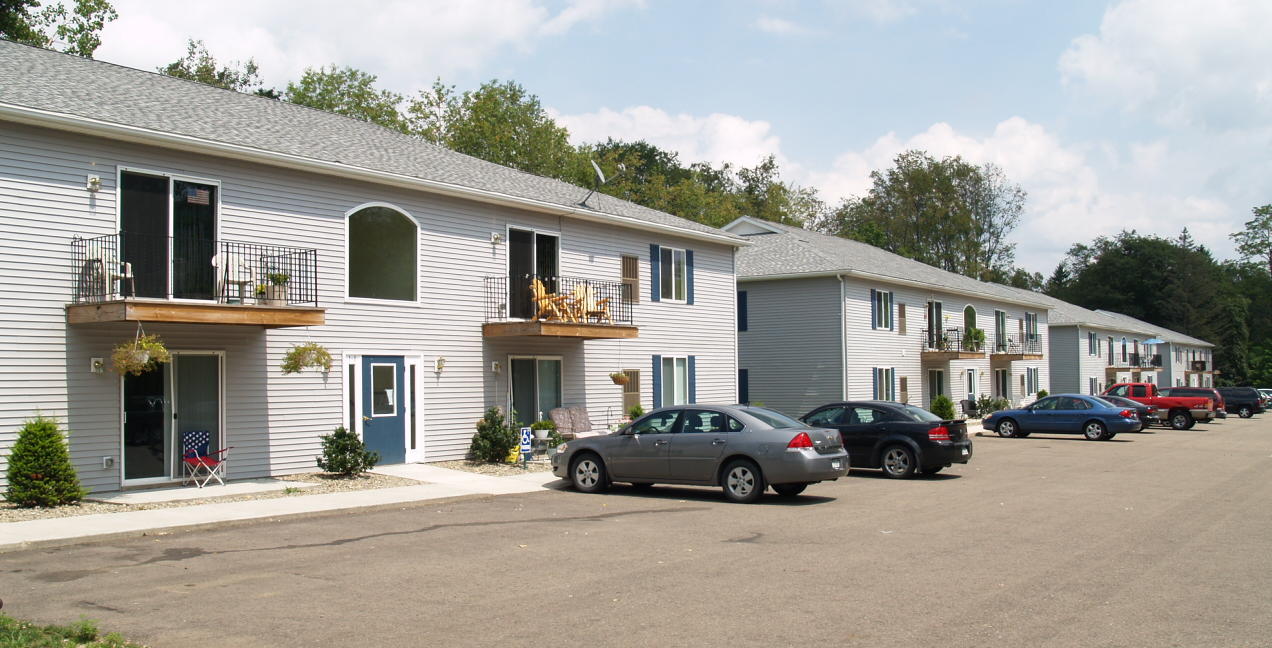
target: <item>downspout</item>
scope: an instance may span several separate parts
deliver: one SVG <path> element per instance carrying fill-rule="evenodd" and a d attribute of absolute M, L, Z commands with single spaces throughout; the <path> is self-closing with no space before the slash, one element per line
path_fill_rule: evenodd
<path fill-rule="evenodd" d="M 848 352 L 846 316 L 846 281 L 843 274 L 837 274 L 840 284 L 840 326 L 841 334 L 839 340 L 841 348 L 841 400 L 848 400 Z"/>

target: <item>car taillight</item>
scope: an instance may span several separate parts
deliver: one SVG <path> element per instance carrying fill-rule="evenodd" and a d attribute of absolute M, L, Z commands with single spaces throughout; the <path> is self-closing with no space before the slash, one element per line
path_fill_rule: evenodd
<path fill-rule="evenodd" d="M 788 444 L 787 449 L 794 449 L 813 448 L 813 443 L 810 436 L 805 432 L 799 432 Z"/>
<path fill-rule="evenodd" d="M 1120 412 L 1119 416 L 1125 418 L 1132 418 L 1136 417 L 1136 413 L 1129 409 L 1125 409 Z"/>
<path fill-rule="evenodd" d="M 942 425 L 930 429 L 928 433 L 930 441 L 950 441 L 951 438 L 948 427 Z"/>

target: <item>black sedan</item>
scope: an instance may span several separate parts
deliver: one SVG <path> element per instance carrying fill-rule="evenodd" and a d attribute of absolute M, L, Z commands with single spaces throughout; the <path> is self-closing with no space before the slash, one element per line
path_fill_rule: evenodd
<path fill-rule="evenodd" d="M 886 476 L 893 478 L 909 478 L 919 473 L 933 474 L 955 463 L 967 463 L 972 455 L 972 444 L 967 435 L 966 424 L 964 420 L 944 420 L 928 411 L 911 405 L 887 401 L 834 402 L 817 408 L 800 419 L 809 425 L 839 430 L 852 467 L 881 468 Z"/>
<path fill-rule="evenodd" d="M 1157 424 L 1162 423 L 1159 410 L 1155 407 L 1151 406 L 1123 397 L 1108 395 L 1101 395 L 1100 398 L 1113 404 L 1135 410 L 1137 417 L 1146 429 L 1151 424 Z"/>

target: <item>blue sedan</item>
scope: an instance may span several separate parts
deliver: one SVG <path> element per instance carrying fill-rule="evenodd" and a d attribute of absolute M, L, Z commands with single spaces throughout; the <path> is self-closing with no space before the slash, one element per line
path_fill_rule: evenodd
<path fill-rule="evenodd" d="M 982 421 L 983 429 L 995 431 L 1001 437 L 1025 437 L 1034 432 L 1080 434 L 1091 440 L 1110 440 L 1119 432 L 1138 432 L 1143 425 L 1134 410 L 1113 404 L 1098 397 L 1079 394 L 1058 394 L 1045 397 L 1024 408 L 1004 410 L 988 414 Z"/>

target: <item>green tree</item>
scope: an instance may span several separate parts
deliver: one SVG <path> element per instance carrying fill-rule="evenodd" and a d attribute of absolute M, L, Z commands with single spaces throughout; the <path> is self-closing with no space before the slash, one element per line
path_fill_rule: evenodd
<path fill-rule="evenodd" d="M 106 23 L 116 19 L 119 15 L 107 0 L 76 0 L 70 10 L 61 2 L 44 6 L 37 0 L 0 0 L 0 37 L 39 47 L 54 49 L 90 59 L 101 43 L 100 34 Z"/>
<path fill-rule="evenodd" d="M 171 76 L 199 82 L 234 91 L 243 92 L 254 90 L 261 90 L 262 83 L 259 74 L 259 69 L 254 60 L 249 58 L 244 64 L 236 61 L 220 67 L 202 40 L 189 39 L 186 56 L 156 70 L 160 73 Z"/>
<path fill-rule="evenodd" d="M 6 500 L 23 507 L 51 507 L 79 502 L 87 493 L 80 485 L 61 431 L 55 420 L 42 416 L 29 420 L 21 428 L 8 460 Z"/>
<path fill-rule="evenodd" d="M 340 68 L 333 64 L 316 69 L 307 68 L 298 82 L 289 83 L 282 98 L 286 101 L 371 122 L 394 130 L 408 132 L 408 123 L 399 112 L 398 107 L 403 101 L 402 95 L 375 87 L 377 76 L 349 67 Z"/>
<path fill-rule="evenodd" d="M 1272 274 L 1272 203 L 1252 209 L 1254 218 L 1245 223 L 1245 227 L 1242 231 L 1231 234 L 1231 238 L 1237 243 L 1237 251 L 1248 259 L 1253 258 L 1262 261 L 1268 270 Z"/>
<path fill-rule="evenodd" d="M 556 178 L 577 178 L 585 163 L 568 140 L 568 131 L 555 123 L 543 108 L 538 98 L 516 83 L 494 80 L 484 83 L 476 90 L 457 94 L 453 86 L 446 86 L 438 79 L 430 89 L 421 92 L 406 108 L 407 130 L 427 140 L 478 158 L 538 175 Z"/>
<path fill-rule="evenodd" d="M 869 243 L 898 254 L 953 272 L 984 280 L 1002 280 L 1013 275 L 1014 247 L 1006 238 L 1019 222 L 1026 198 L 1025 190 L 1008 181 L 1000 169 L 992 165 L 974 166 L 957 157 L 936 159 L 921 151 L 910 150 L 897 155 L 890 169 L 872 172 L 872 187 L 866 196 L 848 199 L 817 225 L 818 229 Z"/>

